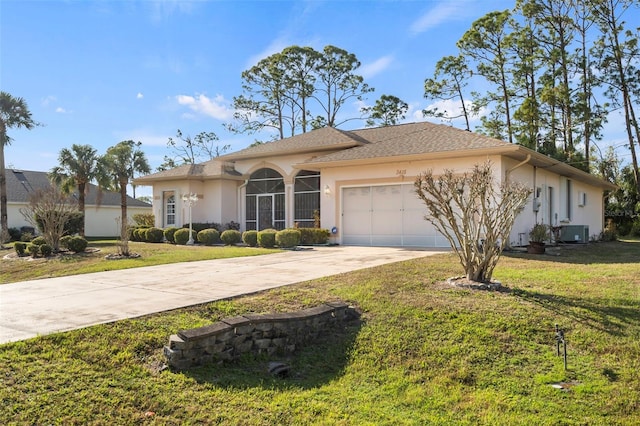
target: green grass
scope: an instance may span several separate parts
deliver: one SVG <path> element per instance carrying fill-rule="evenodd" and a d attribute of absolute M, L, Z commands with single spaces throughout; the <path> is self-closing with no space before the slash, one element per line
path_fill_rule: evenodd
<path fill-rule="evenodd" d="M 88 249 L 97 249 L 98 251 L 74 255 L 66 255 L 58 258 L 28 260 L 22 259 L 4 260 L 0 259 L 0 284 L 33 279 L 54 277 L 120 269 L 124 269 L 172 263 L 258 255 L 277 252 L 277 250 L 256 248 L 229 246 L 186 246 L 167 244 L 156 244 L 136 242 L 129 242 L 130 251 L 142 255 L 137 258 L 114 260 L 106 260 L 105 255 L 117 253 L 117 240 L 91 240 Z M 5 256 L 13 251 L 0 251 L 0 256 Z"/>
<path fill-rule="evenodd" d="M 0 403 L 5 424 L 77 424 L 398 425 L 450 424 L 457 425 L 640 425 L 640 242 L 620 242 L 578 246 L 562 250 L 559 256 L 504 255 L 494 275 L 510 290 L 499 293 L 447 287 L 441 280 L 461 273 L 453 255 L 439 255 L 316 280 L 248 296 L 0 346 Z M 362 323 L 326 337 L 291 357 L 292 375 L 286 379 L 273 378 L 266 372 L 267 358 L 196 368 L 185 372 L 157 371 L 163 361 L 162 348 L 171 333 L 247 312 L 265 312 L 297 310 L 338 298 L 354 304 L 362 311 Z M 562 359 L 555 356 L 555 323 L 566 329 L 569 370 L 563 370 Z M 550 383 L 575 380 L 576 384 L 567 392 L 551 388 Z"/>

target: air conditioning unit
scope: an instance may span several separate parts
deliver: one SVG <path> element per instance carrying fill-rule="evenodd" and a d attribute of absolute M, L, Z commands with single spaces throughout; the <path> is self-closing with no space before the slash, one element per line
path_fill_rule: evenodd
<path fill-rule="evenodd" d="M 560 230 L 559 241 L 566 243 L 589 243 L 589 227 L 586 225 L 563 225 Z"/>

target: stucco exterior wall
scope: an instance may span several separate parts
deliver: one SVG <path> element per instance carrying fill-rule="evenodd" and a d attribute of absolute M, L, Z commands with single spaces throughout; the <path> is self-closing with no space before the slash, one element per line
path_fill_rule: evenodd
<path fill-rule="evenodd" d="M 120 232 L 116 219 L 121 217 L 121 212 L 120 206 L 103 206 L 97 207 L 93 205 L 87 205 L 85 208 L 85 235 L 88 237 L 118 237 Z M 12 203 L 8 203 L 8 227 L 19 228 L 23 226 L 33 226 L 25 220 L 20 212 L 20 208 L 25 208 L 27 204 Z M 152 207 L 133 207 L 129 206 L 127 210 L 127 215 L 131 224 L 133 215 L 138 214 L 149 214 L 153 212 Z"/>
<path fill-rule="evenodd" d="M 574 179 L 564 177 L 544 169 L 525 164 L 510 172 L 510 179 L 524 183 L 533 191 L 523 211 L 517 218 L 512 231 L 510 241 L 512 245 L 528 244 L 528 231 L 537 223 L 555 226 L 578 225 L 585 225 L 589 227 L 589 236 L 597 235 L 603 230 L 603 203 L 602 190 Z M 516 161 L 506 159 L 503 163 L 503 175 L 510 169 L 517 165 Z M 567 179 L 571 181 L 571 194 L 567 196 L 566 191 Z M 570 215 L 567 217 L 567 202 L 569 206 Z"/>
<path fill-rule="evenodd" d="M 419 174 L 430 169 L 437 175 L 442 173 L 446 169 L 451 169 L 456 172 L 463 173 L 471 170 L 478 162 L 478 157 L 468 157 L 466 158 L 431 160 L 429 161 L 393 162 L 382 164 L 325 168 L 321 170 L 321 228 L 331 229 L 336 227 L 338 232 L 332 236 L 333 240 L 338 243 L 342 242 L 341 230 L 342 226 L 342 203 L 341 196 L 343 188 L 349 187 L 374 185 L 407 184 L 412 185 Z M 499 168 L 500 157 L 488 157 L 481 160 L 491 160 L 494 167 Z M 328 193 L 324 192 L 328 186 Z"/>

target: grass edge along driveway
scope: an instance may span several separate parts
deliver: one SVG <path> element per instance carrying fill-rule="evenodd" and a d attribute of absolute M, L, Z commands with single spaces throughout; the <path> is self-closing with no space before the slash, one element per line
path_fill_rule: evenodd
<path fill-rule="evenodd" d="M 555 256 L 506 255 L 499 263 L 495 275 L 510 291 L 492 292 L 450 288 L 441 280 L 459 274 L 458 261 L 449 253 L 329 277 L 247 296 L 0 346 L 0 395 L 7 424 L 186 424 L 190 423 L 256 425 L 291 424 L 373 425 L 386 424 L 422 425 L 427 424 L 555 424 L 626 425 L 640 424 L 640 384 L 637 373 L 640 367 L 640 242 L 615 242 L 572 247 Z M 363 323 L 325 337 L 284 360 L 291 364 L 293 374 L 285 380 L 271 377 L 265 369 L 271 358 L 245 359 L 231 364 L 205 366 L 184 372 L 162 370 L 162 348 L 171 333 L 248 312 L 285 312 L 311 306 L 336 298 L 355 304 L 362 312 Z M 567 372 L 555 352 L 554 323 L 565 327 L 569 351 Z M 567 390 L 554 389 L 552 383 L 567 382 Z"/>

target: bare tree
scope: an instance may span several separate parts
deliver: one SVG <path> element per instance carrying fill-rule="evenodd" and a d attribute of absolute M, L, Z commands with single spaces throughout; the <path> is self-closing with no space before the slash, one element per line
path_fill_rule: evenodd
<path fill-rule="evenodd" d="M 480 165 L 475 165 L 472 171 L 457 175 L 453 170 L 446 169 L 441 176 L 434 176 L 432 169 L 421 173 L 416 179 L 415 184 L 416 192 L 426 205 L 428 213 L 425 217 L 449 242 L 457 255 L 468 279 L 479 282 L 490 282 L 495 267 L 503 250 L 508 243 L 509 236 L 516 217 L 523 209 L 531 190 L 520 183 L 505 181 L 497 184 L 494 180 L 490 161 Z"/>
<path fill-rule="evenodd" d="M 74 214 L 78 212 L 78 204 L 76 200 L 70 196 L 63 194 L 59 189 L 52 186 L 46 189 L 42 189 L 38 190 L 31 195 L 28 206 L 19 210 L 25 219 L 35 228 L 39 228 L 42 231 L 44 240 L 56 251 L 59 251 L 59 242 L 65 231 L 65 225 Z"/>

